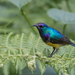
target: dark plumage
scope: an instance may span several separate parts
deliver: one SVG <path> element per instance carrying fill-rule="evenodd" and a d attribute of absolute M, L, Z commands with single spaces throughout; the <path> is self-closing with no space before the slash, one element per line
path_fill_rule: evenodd
<path fill-rule="evenodd" d="M 31 25 L 34 26 L 36 26 L 38 30 L 43 41 L 48 45 L 52 46 L 53 47 L 53 51 L 49 57 L 53 57 L 51 56 L 53 55 L 60 49 L 58 48 L 64 45 L 69 45 L 69 44 L 73 46 L 75 46 L 75 44 L 71 42 L 68 38 L 55 29 L 48 26 L 44 23 L 39 23 L 35 25 Z M 55 50 L 56 48 L 56 52 Z"/>

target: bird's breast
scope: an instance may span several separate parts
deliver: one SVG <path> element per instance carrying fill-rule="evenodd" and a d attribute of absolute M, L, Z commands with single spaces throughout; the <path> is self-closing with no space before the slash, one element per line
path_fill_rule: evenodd
<path fill-rule="evenodd" d="M 58 48 L 62 46 L 61 44 L 54 44 L 50 42 L 46 43 L 46 44 L 53 47 Z"/>

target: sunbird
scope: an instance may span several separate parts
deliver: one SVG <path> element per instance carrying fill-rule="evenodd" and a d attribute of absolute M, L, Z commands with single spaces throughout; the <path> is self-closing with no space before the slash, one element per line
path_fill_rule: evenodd
<path fill-rule="evenodd" d="M 68 38 L 55 29 L 51 27 L 50 27 L 44 23 L 37 23 L 37 24 L 30 26 L 32 27 L 33 26 L 37 27 L 38 30 L 41 37 L 45 44 L 46 43 L 48 45 L 53 47 L 53 50 L 50 56 L 48 57 L 51 57 L 58 51 L 61 46 L 67 45 L 71 45 L 75 47 L 75 44 L 71 42 Z"/>

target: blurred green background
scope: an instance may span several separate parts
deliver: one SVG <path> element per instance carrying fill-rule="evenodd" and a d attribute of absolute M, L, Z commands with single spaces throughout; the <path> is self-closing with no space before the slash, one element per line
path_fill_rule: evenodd
<path fill-rule="evenodd" d="M 63 23 L 60 21 L 56 21 L 52 18 L 48 16 L 47 11 L 52 8 L 55 8 L 70 12 L 75 13 L 75 0 L 33 0 L 27 4 L 23 7 L 23 9 L 27 17 L 31 24 L 32 25 L 37 23 L 40 22 L 46 23 L 48 25 L 58 30 L 62 33 L 63 33 L 63 31 L 64 23 Z M 32 30 L 29 25 L 25 18 L 23 18 L 25 17 L 21 15 L 21 11 L 19 10 L 17 6 L 10 2 L 12 0 L 7 1 L 9 0 L 0 0 L 0 34 L 6 33 L 13 32 L 16 34 L 17 33 L 23 33 L 23 32 L 27 34 L 31 32 L 32 32 Z M 73 24 L 67 24 L 65 32 L 64 36 L 65 35 L 70 38 L 73 39 L 75 39 L 75 34 L 74 36 L 75 32 L 75 25 Z M 61 13 L 58 15 L 62 15 Z M 35 29 L 37 32 L 36 28 Z M 63 15 L 62 17 L 64 17 Z"/>
<path fill-rule="evenodd" d="M 75 23 L 70 22 L 72 23 L 68 24 L 70 23 L 64 23 L 61 21 L 57 21 L 53 18 L 48 15 L 47 13 L 50 9 L 54 8 L 62 10 L 66 12 L 68 12 L 75 15 L 74 12 L 75 14 L 75 0 L 30 0 L 32 1 L 23 6 L 23 11 L 26 15 L 26 19 L 22 14 L 21 9 L 20 9 L 15 5 L 14 4 L 11 0 L 0 0 L 0 35 L 9 34 L 7 33 L 13 32 L 15 34 L 19 34 L 23 33 L 28 34 L 32 32 L 34 32 L 32 28 L 31 30 L 30 24 L 31 25 L 41 22 L 45 23 L 50 26 L 56 29 L 62 33 L 64 32 L 64 35 L 67 36 L 67 37 L 72 39 L 75 40 Z M 26 75 L 31 75 L 31 73 L 31 72 L 28 68 L 28 71 L 26 67 L 25 70 L 21 71 L 23 72 L 23 75 L 27 72 L 27 73 L 29 72 L 30 74 L 28 74 Z M 47 70 L 48 72 L 45 73 L 48 75 L 47 73 L 48 73 L 50 68 L 51 72 L 53 71 L 54 74 L 51 75 L 56 75 L 56 74 L 51 68 L 47 67 Z M 35 75 L 40 75 L 40 71 L 38 71 L 38 68 L 37 68 L 34 73 L 37 74 Z M 38 33 L 37 29 L 35 27 L 34 30 Z M 62 15 L 60 16 L 65 17 L 61 14 L 63 13 L 59 13 L 59 15 Z M 10 75 L 14 75 L 16 74 L 13 70 L 14 74 L 10 74 Z M 36 71 L 39 73 L 39 74 L 36 73 Z M 1 73 L 0 75 L 2 75 L 1 71 L 0 73 Z M 75 21 L 75 19 L 72 20 Z M 11 70 L 10 72 L 12 73 Z M 58 18 L 58 15 L 57 16 Z"/>

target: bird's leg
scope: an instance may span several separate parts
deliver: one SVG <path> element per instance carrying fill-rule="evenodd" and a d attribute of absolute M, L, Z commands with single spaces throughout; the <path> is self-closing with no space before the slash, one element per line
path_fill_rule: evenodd
<path fill-rule="evenodd" d="M 52 54 L 54 55 L 59 49 L 55 49 L 57 50 Z"/>
<path fill-rule="evenodd" d="M 50 56 L 47 57 L 52 57 L 53 54 L 55 50 L 55 47 L 53 47 L 53 50 Z"/>
<path fill-rule="evenodd" d="M 56 51 L 54 52 L 55 48 L 49 57 L 51 57 L 60 49 L 56 49 Z"/>

